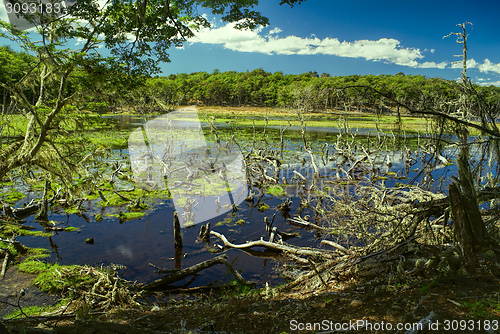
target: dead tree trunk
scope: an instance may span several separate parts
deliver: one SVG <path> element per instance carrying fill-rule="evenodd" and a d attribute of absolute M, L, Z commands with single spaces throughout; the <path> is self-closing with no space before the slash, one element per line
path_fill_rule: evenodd
<path fill-rule="evenodd" d="M 490 239 L 481 216 L 469 162 L 469 148 L 467 144 L 467 131 L 464 131 L 462 138 L 462 143 L 457 161 L 459 178 L 458 183 L 452 183 L 449 187 L 449 194 L 452 217 L 453 218 L 455 239 L 459 244 L 466 256 L 473 254 L 477 249 L 478 246 L 485 246 L 490 244 Z"/>

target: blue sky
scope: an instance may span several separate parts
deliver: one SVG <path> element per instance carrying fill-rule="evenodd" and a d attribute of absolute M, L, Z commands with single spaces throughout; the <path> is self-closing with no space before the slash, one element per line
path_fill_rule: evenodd
<path fill-rule="evenodd" d="M 297 74 L 315 70 L 320 74 L 324 72 L 334 75 L 393 74 L 400 72 L 452 79 L 460 77 L 461 65 L 453 67 L 452 62 L 461 60 L 453 55 L 461 54 L 462 50 L 455 37 L 442 38 L 452 32 L 459 32 L 460 28 L 456 24 L 468 21 L 474 24 L 469 27 L 468 54 L 470 69 L 467 74 L 477 83 L 500 85 L 500 47 L 499 24 L 500 2 L 480 1 L 363 1 L 330 1 L 308 0 L 291 9 L 287 5 L 279 6 L 279 0 L 264 0 L 257 8 L 270 19 L 270 26 L 252 32 L 232 30 L 230 25 L 224 24 L 217 17 L 209 16 L 214 25 L 211 30 L 203 30 L 180 50 L 172 50 L 170 54 L 172 62 L 163 66 L 164 74 L 201 71 L 212 72 L 213 68 L 222 71 L 246 71 L 260 67 L 269 72 L 281 71 L 286 74 Z"/>
<path fill-rule="evenodd" d="M 468 76 L 478 84 L 500 86 L 500 47 L 499 24 L 500 2 L 484 1 L 380 1 L 367 0 L 333 1 L 307 0 L 300 5 L 290 8 L 286 5 L 278 6 L 279 0 L 262 0 L 256 8 L 271 20 L 269 27 L 260 27 L 253 31 L 239 31 L 207 12 L 207 16 L 214 26 L 210 29 L 204 29 L 186 43 L 182 49 L 172 49 L 169 54 L 172 62 L 162 65 L 163 75 L 204 71 L 211 73 L 215 69 L 222 71 L 243 71 L 261 68 L 269 72 L 281 71 L 286 74 L 298 74 L 314 70 L 320 74 L 324 72 L 333 75 L 395 74 L 399 72 L 451 79 L 460 78 L 461 65 L 452 65 L 454 61 L 461 60 L 453 56 L 462 53 L 461 45 L 457 44 L 455 37 L 442 38 L 452 32 L 459 32 L 458 23 L 473 22 L 473 27 L 469 26 L 468 54 L 469 64 Z M 4 19 L 5 13 L 1 7 L 0 18 Z"/>

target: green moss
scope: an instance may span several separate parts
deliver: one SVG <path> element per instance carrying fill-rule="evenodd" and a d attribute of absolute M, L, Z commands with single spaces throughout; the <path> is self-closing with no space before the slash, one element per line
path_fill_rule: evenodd
<path fill-rule="evenodd" d="M 44 237 L 50 237 L 54 236 L 54 233 L 50 232 L 36 231 L 25 231 L 23 235 L 37 236 Z"/>
<path fill-rule="evenodd" d="M 133 220 L 144 216 L 146 214 L 143 212 L 122 212 L 119 217 L 122 220 Z"/>
<path fill-rule="evenodd" d="M 101 222 L 103 220 L 103 216 L 101 214 L 97 214 L 96 216 L 95 214 L 95 219 L 97 222 Z"/>
<path fill-rule="evenodd" d="M 29 260 L 23 262 L 19 264 L 18 269 L 19 267 L 19 271 L 30 274 L 37 274 L 44 271 L 48 269 L 50 265 L 46 263 L 35 260 Z"/>
<path fill-rule="evenodd" d="M 7 192 L 0 193 L 0 198 L 4 201 L 10 204 L 12 204 L 16 202 L 21 199 L 25 198 L 25 195 L 21 192 L 20 192 L 15 189 L 11 189 Z"/>
<path fill-rule="evenodd" d="M 263 203 L 259 206 L 258 211 L 263 212 L 269 209 L 271 207 L 265 203 Z"/>
<path fill-rule="evenodd" d="M 286 195 L 286 193 L 284 189 L 280 186 L 278 185 L 274 185 L 269 187 L 266 189 L 266 192 L 272 195 L 277 196 L 282 196 Z"/>
<path fill-rule="evenodd" d="M 11 181 L 7 181 L 5 182 L 0 182 L 0 187 L 11 187 L 15 186 L 15 183 Z"/>
<path fill-rule="evenodd" d="M 31 316 L 35 316 L 44 313 L 53 311 L 60 310 L 61 306 L 63 306 L 67 305 L 70 301 L 70 299 L 64 299 L 64 300 L 60 302 L 53 306 L 52 305 L 36 306 L 31 306 L 23 307 L 22 312 L 22 314 L 20 310 L 17 310 L 5 316 L 6 319 L 10 319 L 24 317 L 24 315 Z"/>
<path fill-rule="evenodd" d="M 244 225 L 245 223 L 246 222 L 242 219 L 239 220 L 235 223 L 239 225 Z"/>
<path fill-rule="evenodd" d="M 122 221 L 125 221 L 137 219 L 142 217 L 146 214 L 143 212 L 121 212 L 117 214 L 106 214 L 106 216 L 115 217 L 119 218 L 121 222 Z"/>
<path fill-rule="evenodd" d="M 80 230 L 78 228 L 74 227 L 69 227 L 65 228 L 66 233 L 67 232 L 71 232 L 75 231 L 80 232 Z"/>
<path fill-rule="evenodd" d="M 234 218 L 235 217 L 229 216 L 224 219 L 224 220 L 217 223 L 216 226 L 229 225 L 233 222 Z"/>
<path fill-rule="evenodd" d="M 26 257 L 25 261 L 33 261 L 45 258 L 50 257 L 49 251 L 48 249 L 40 248 L 28 248 L 27 251 L 28 256 Z"/>
<path fill-rule="evenodd" d="M 64 210 L 64 211 L 69 214 L 76 214 L 80 212 L 80 209 L 77 207 L 73 206 L 71 207 Z"/>
<path fill-rule="evenodd" d="M 130 203 L 117 195 L 113 193 L 108 193 L 110 194 L 104 195 L 107 200 L 108 201 L 100 201 L 99 203 L 102 207 L 117 206 L 121 206 L 126 204 L 128 203 Z"/>
<path fill-rule="evenodd" d="M 96 193 L 93 193 L 89 194 L 85 197 L 89 200 L 95 200 L 99 198 L 99 195 Z"/>
<path fill-rule="evenodd" d="M 41 270 L 33 282 L 33 284 L 42 290 L 50 293 L 54 293 L 71 288 L 76 290 L 81 288 L 85 289 L 90 288 L 93 279 L 87 275 L 82 275 L 81 268 L 80 266 L 61 266 L 57 264 L 52 265 L 46 265 L 46 267 L 40 266 Z"/>

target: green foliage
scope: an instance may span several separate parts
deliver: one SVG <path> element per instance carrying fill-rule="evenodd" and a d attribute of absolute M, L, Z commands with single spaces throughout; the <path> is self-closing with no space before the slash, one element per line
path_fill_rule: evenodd
<path fill-rule="evenodd" d="M 439 284 L 435 281 L 430 281 L 432 282 L 421 283 L 420 288 L 420 293 L 424 294 L 428 293 L 430 289 Z"/>
<path fill-rule="evenodd" d="M 317 77 L 314 72 L 297 75 L 285 75 L 281 72 L 270 73 L 257 69 L 250 72 L 225 72 L 215 71 L 211 73 L 201 72 L 173 75 L 148 79 L 144 88 L 139 89 L 143 95 L 150 94 L 154 99 L 164 101 L 164 105 L 185 105 L 195 103 L 201 103 L 205 105 L 253 106 L 266 107 L 286 107 L 313 110 L 338 109 L 350 111 L 369 111 L 377 113 L 388 108 L 396 109 L 395 103 L 367 88 L 343 90 L 338 89 L 348 86 L 369 86 L 389 95 L 398 101 L 414 108 L 423 107 L 432 107 L 441 110 L 443 100 L 454 99 L 459 96 L 459 89 L 455 82 L 436 78 L 429 78 L 418 75 L 374 75 L 334 77 L 324 75 Z M 491 101 L 500 101 L 500 88 L 496 87 L 475 87 Z"/>
<path fill-rule="evenodd" d="M 474 319 L 483 319 L 491 317 L 484 303 L 479 301 L 474 301 L 470 302 L 464 302 L 463 304 L 463 308 L 464 308 L 469 312 L 469 316 Z"/>
<path fill-rule="evenodd" d="M 66 116 L 75 112 L 75 107 L 67 107 L 70 101 L 91 111 L 102 111 L 122 100 L 131 92 L 146 104 L 144 94 L 137 94 L 137 88 L 145 84 L 145 79 L 160 71 L 160 63 L 170 61 L 168 51 L 172 47 L 179 47 L 201 29 L 211 27 L 204 10 L 221 16 L 224 22 L 235 22 L 235 29 L 251 29 L 269 24 L 268 19 L 259 12 L 251 9 L 258 4 L 258 0 L 206 1 L 192 1 L 184 0 L 172 2 L 163 0 L 139 1 L 132 0 L 114 1 L 81 0 L 74 3 L 68 10 L 68 14 L 46 25 L 40 13 L 24 16 L 28 21 L 37 27 L 37 36 L 18 30 L 7 22 L 0 21 L 0 37 L 17 43 L 26 53 L 13 52 L 9 47 L 0 47 L 0 88 L 7 98 L 4 102 L 12 101 L 7 114 L 22 113 L 28 123 L 20 129 L 10 127 L 11 117 L 1 118 L 0 129 L 9 136 L 14 134 L 24 140 L 0 148 L 0 179 L 13 170 L 29 164 L 42 168 L 51 176 L 59 179 L 65 186 L 72 183 L 72 173 L 90 160 L 87 156 L 90 150 L 86 148 L 80 152 L 76 141 L 71 141 L 65 129 L 78 130 L 82 126 L 81 118 L 75 117 L 71 120 Z M 211 95 L 218 95 L 225 99 L 228 91 L 223 89 L 218 76 L 205 86 Z M 287 0 L 280 3 L 292 6 L 302 0 Z M 69 46 L 76 38 L 81 41 L 79 49 Z M 95 50 L 104 46 L 108 51 L 105 56 Z M 115 147 L 123 147 L 127 144 L 122 141 Z M 44 41 L 42 47 L 35 39 Z"/>

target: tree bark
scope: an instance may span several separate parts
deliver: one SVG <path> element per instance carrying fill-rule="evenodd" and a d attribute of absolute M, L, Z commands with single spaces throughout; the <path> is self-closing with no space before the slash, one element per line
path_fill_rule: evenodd
<path fill-rule="evenodd" d="M 455 238 L 461 247 L 464 254 L 467 256 L 471 255 L 477 251 L 477 246 L 484 246 L 490 244 L 490 239 L 481 216 L 480 212 L 472 175 L 468 161 L 469 155 L 469 148 L 464 139 L 467 138 L 466 133 L 462 138 L 462 144 L 457 161 L 459 178 L 459 183 L 452 183 L 449 187 L 449 194 L 451 210 L 454 226 L 454 230 Z"/>

